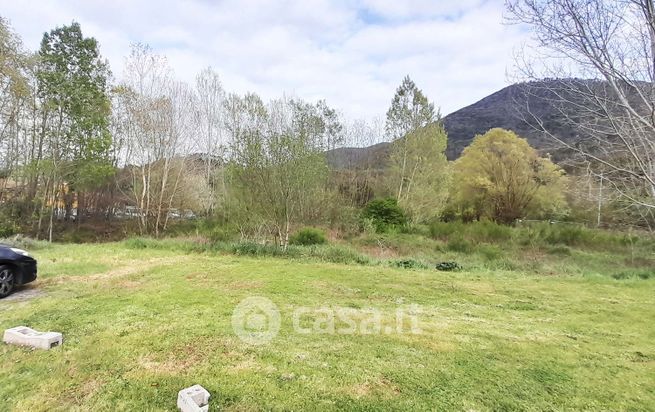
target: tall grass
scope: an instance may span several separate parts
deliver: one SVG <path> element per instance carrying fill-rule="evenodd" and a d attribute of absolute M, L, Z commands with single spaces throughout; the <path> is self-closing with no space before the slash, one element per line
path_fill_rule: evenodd
<path fill-rule="evenodd" d="M 286 249 L 272 244 L 264 244 L 252 242 L 202 242 L 197 239 L 169 238 L 160 240 L 149 238 L 131 238 L 122 243 L 127 247 L 133 249 L 155 249 L 174 250 L 190 252 L 225 253 L 242 256 L 263 257 L 276 257 L 296 259 L 309 259 L 335 263 L 354 264 L 367 264 L 376 263 L 370 258 L 357 252 L 352 248 L 340 245 L 317 245 L 307 246 L 289 245 Z"/>
<path fill-rule="evenodd" d="M 448 242 L 450 250 L 469 252 L 478 244 L 483 243 L 501 245 L 508 242 L 521 246 L 549 247 L 558 246 L 577 247 L 598 250 L 611 250 L 635 247 L 655 247 L 655 240 L 652 236 L 645 234 L 639 236 L 629 233 L 587 228 L 579 225 L 560 223 L 553 224 L 542 222 L 521 225 L 517 227 L 506 226 L 487 221 L 469 223 L 455 222 L 435 222 L 430 225 L 430 236 L 435 239 L 443 240 Z"/>
<path fill-rule="evenodd" d="M 0 244 L 6 245 L 12 247 L 24 249 L 28 251 L 32 250 L 36 250 L 47 249 L 52 245 L 49 242 L 41 240 L 36 240 L 32 238 L 20 235 L 16 235 L 10 237 L 0 238 Z"/>

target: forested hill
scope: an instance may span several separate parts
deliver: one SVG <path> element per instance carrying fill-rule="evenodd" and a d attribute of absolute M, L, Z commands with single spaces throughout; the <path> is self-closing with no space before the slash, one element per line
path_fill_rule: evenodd
<path fill-rule="evenodd" d="M 498 127 L 511 130 L 528 139 L 531 145 L 544 153 L 552 153 L 556 160 L 566 157 L 566 152 L 551 139 L 536 129 L 533 115 L 542 120 L 545 128 L 564 141 L 573 142 L 580 138 L 576 129 L 567 123 L 567 117 L 575 119 L 583 115 L 577 111 L 575 102 L 581 99 L 580 95 L 569 92 L 573 88 L 602 87 L 602 83 L 582 80 L 546 80 L 539 82 L 515 84 L 504 88 L 468 106 L 458 110 L 444 117 L 444 125 L 448 135 L 448 143 L 446 154 L 449 160 L 456 159 L 477 134 L 482 134 L 492 128 Z M 356 163 L 359 158 L 368 161 L 383 162 L 388 151 L 388 144 L 381 143 L 367 148 L 342 148 L 328 153 L 328 160 L 335 168 L 346 168 Z M 563 105 L 562 100 L 568 101 Z"/>

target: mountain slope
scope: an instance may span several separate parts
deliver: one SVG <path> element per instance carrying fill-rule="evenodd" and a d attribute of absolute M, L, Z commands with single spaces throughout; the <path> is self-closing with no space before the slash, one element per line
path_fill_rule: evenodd
<path fill-rule="evenodd" d="M 510 130 L 527 139 L 532 146 L 543 152 L 557 150 L 557 146 L 553 140 L 537 129 L 535 125 L 534 117 L 542 120 L 545 128 L 564 141 L 572 142 L 576 139 L 577 133 L 575 129 L 567 124 L 567 117 L 576 117 L 575 108 L 570 105 L 562 108 L 561 101 L 556 95 L 561 96 L 569 87 L 561 81 L 553 80 L 535 83 L 514 84 L 494 93 L 471 105 L 450 114 L 444 118 L 444 126 L 448 134 L 448 146 L 446 152 L 447 157 L 451 160 L 456 159 L 477 134 L 483 134 L 491 128 L 499 127 Z M 575 96 L 568 95 L 565 100 L 576 100 Z"/>
<path fill-rule="evenodd" d="M 569 80 L 548 80 L 510 85 L 470 105 L 445 116 L 443 120 L 448 136 L 448 143 L 446 154 L 449 160 L 457 159 L 475 136 L 496 127 L 512 130 L 520 136 L 528 139 L 529 143 L 543 153 L 551 153 L 555 160 L 567 158 L 570 154 L 535 126 L 535 117 L 541 120 L 545 128 L 563 141 L 573 143 L 585 137 L 580 135 L 579 131 L 569 123 L 570 119 L 577 119 L 584 115 L 579 108 L 585 106 L 581 100 L 585 90 L 604 87 L 602 82 L 574 79 Z M 329 164 L 338 168 L 345 168 L 354 164 L 363 168 L 365 164 L 357 163 L 356 159 L 384 161 L 384 154 L 388 152 L 388 144 L 381 143 L 367 148 L 342 148 L 328 153 Z M 579 93 L 571 93 L 578 88 Z"/>

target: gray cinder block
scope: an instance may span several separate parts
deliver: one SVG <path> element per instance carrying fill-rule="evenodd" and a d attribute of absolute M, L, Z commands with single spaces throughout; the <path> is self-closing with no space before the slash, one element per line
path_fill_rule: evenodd
<path fill-rule="evenodd" d="M 209 408 L 209 400 L 210 396 L 209 392 L 199 385 L 195 385 L 181 390 L 178 394 L 177 406 L 180 411 L 185 412 L 208 412 Z"/>
<path fill-rule="evenodd" d="M 51 332 L 39 332 L 28 327 L 22 326 L 12 328 L 4 331 L 3 341 L 8 344 L 22 346 L 27 346 L 39 349 L 48 350 L 57 346 L 60 346 L 63 342 L 63 338 L 61 333 Z"/>

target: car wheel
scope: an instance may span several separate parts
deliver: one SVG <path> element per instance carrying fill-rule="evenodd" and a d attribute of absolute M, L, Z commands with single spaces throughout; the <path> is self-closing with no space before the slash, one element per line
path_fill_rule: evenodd
<path fill-rule="evenodd" d="M 9 295 L 13 291 L 14 287 L 14 274 L 13 270 L 10 266 L 2 265 L 0 268 L 0 298 L 3 298 Z"/>

